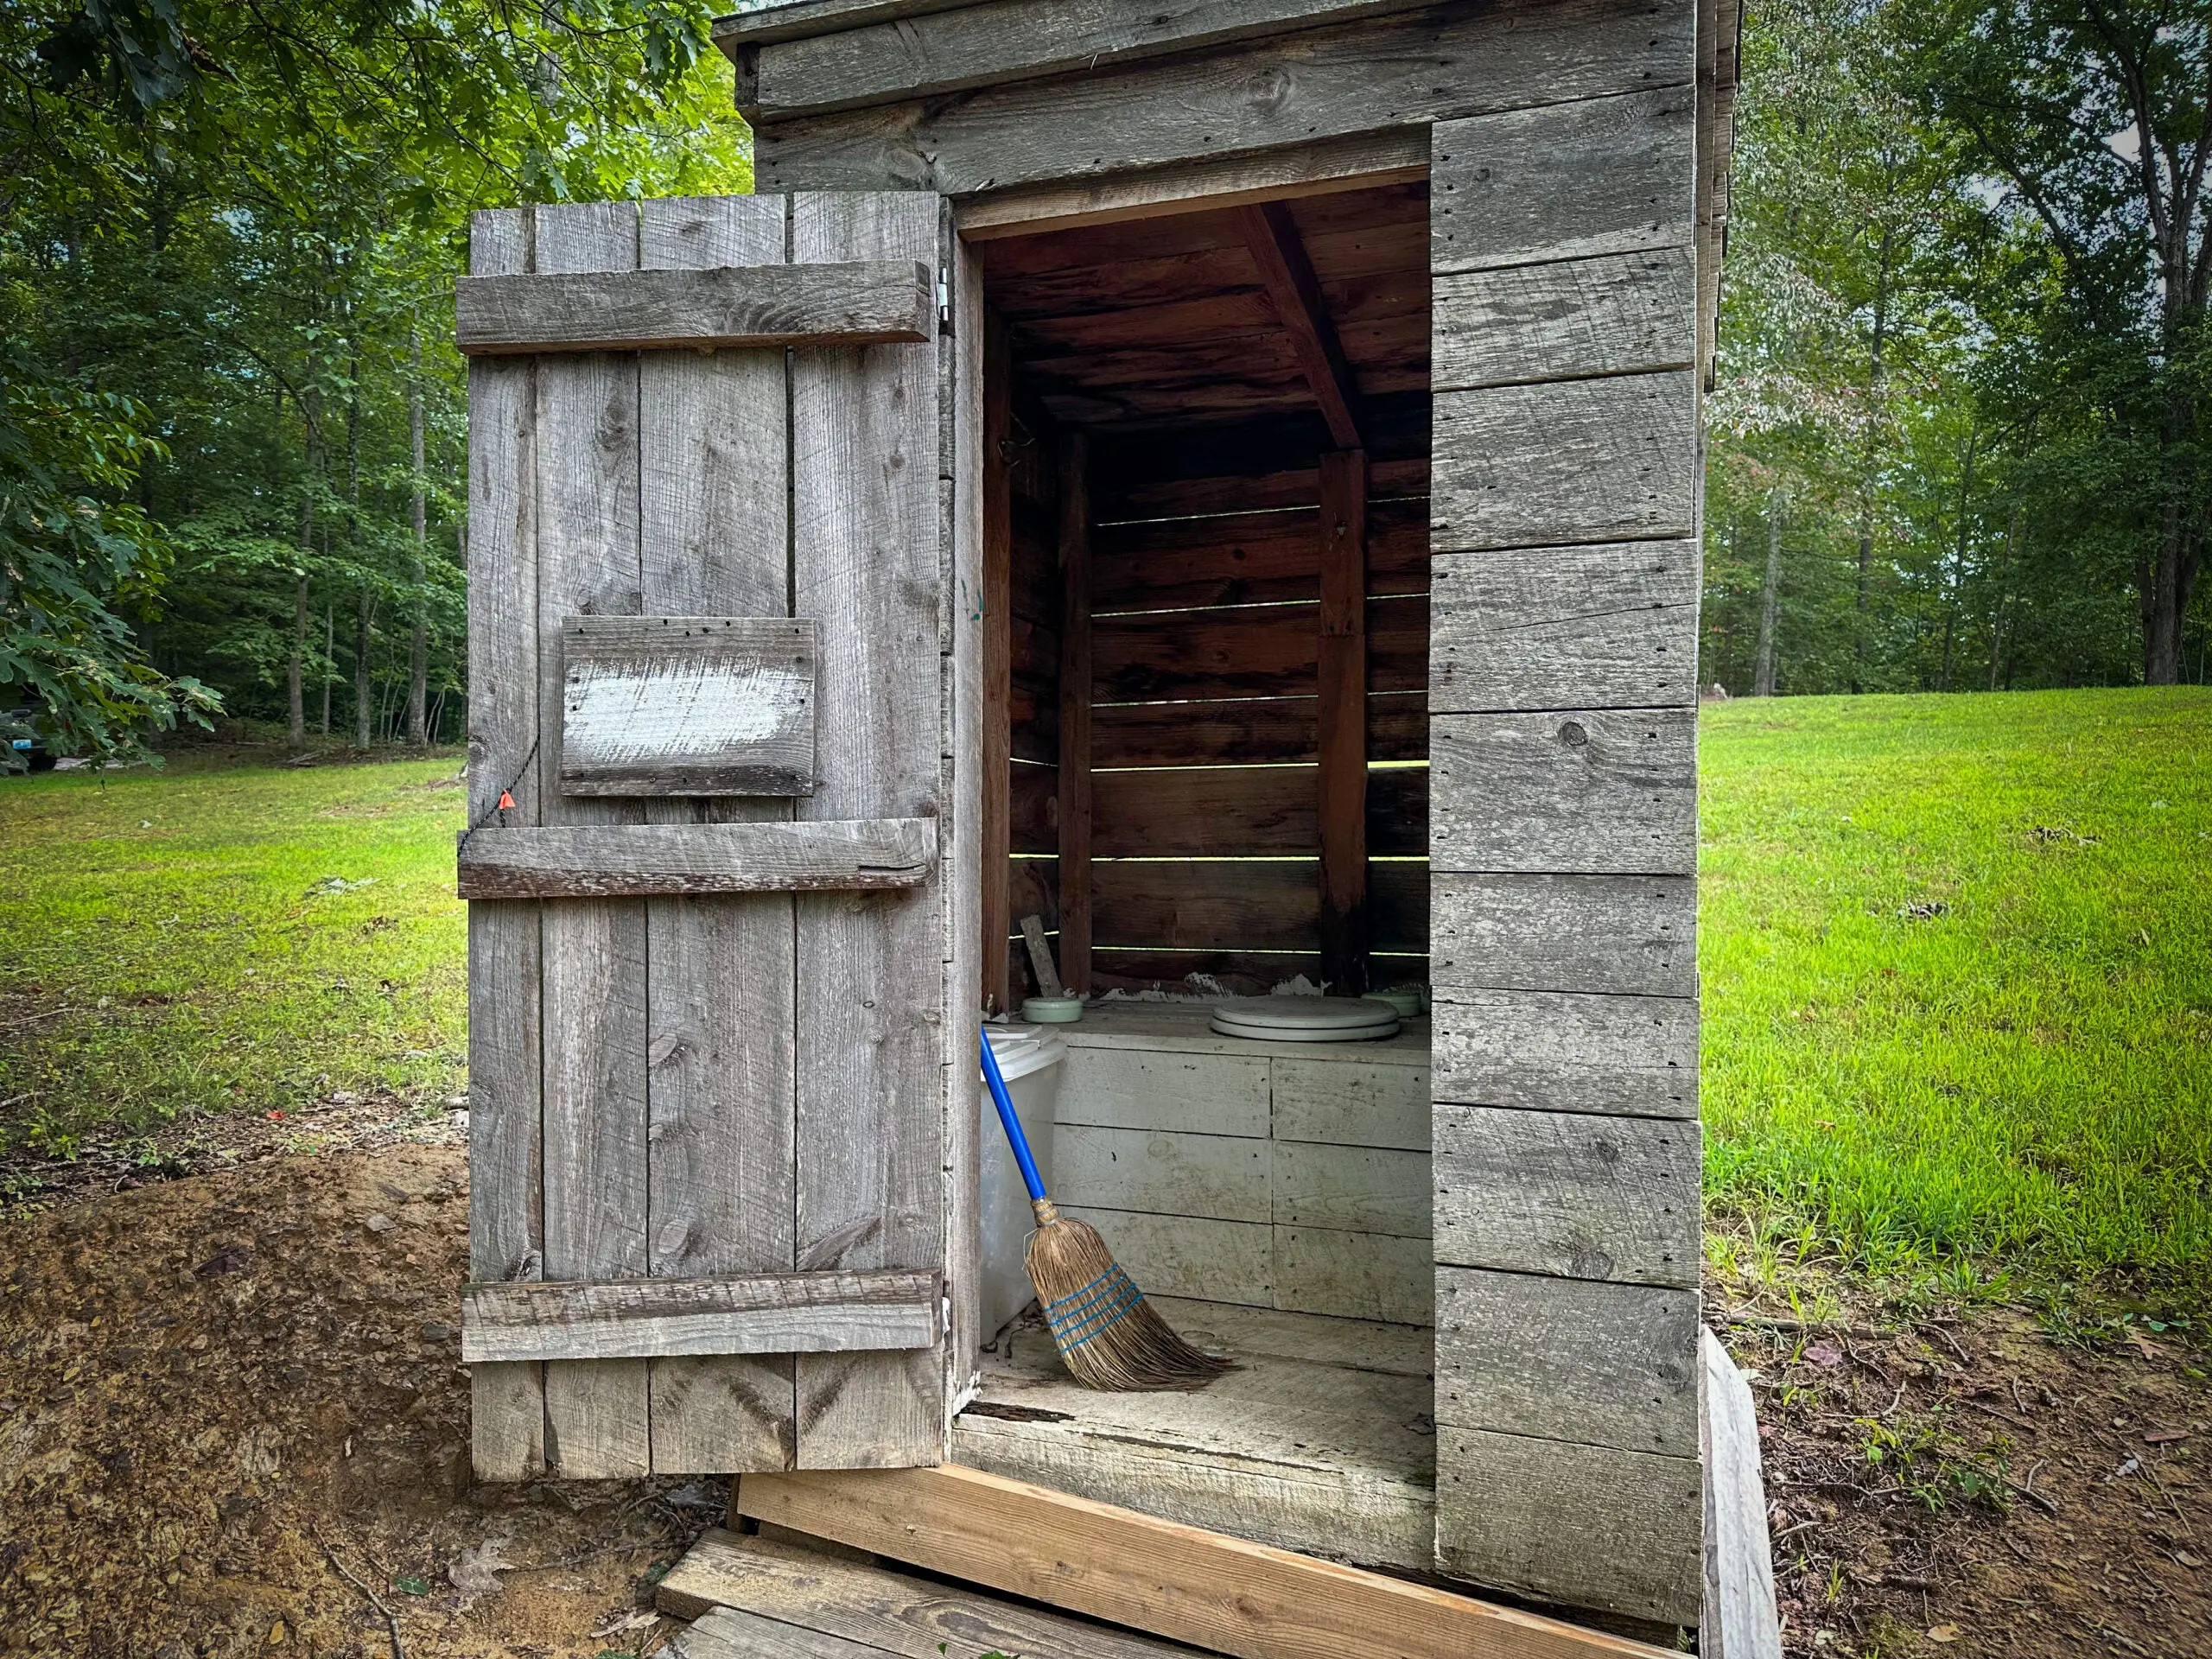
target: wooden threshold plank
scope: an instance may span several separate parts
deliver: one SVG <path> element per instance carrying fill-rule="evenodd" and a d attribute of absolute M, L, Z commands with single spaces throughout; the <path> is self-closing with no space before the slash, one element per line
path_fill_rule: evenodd
<path fill-rule="evenodd" d="M 926 341 L 935 338 L 934 282 L 926 265 L 908 261 L 854 261 L 827 264 L 599 271 L 461 277 L 455 285 L 456 344 L 464 354 L 707 347 L 765 348 Z"/>
<path fill-rule="evenodd" d="M 1700 1332 L 1703 1375 L 1701 1439 L 1707 1473 L 1704 1610 L 1700 1630 L 1701 1649 L 1719 1659 L 1781 1659 L 1783 1649 L 1776 1600 L 1755 1406 L 1747 1381 L 1708 1328 Z"/>
<path fill-rule="evenodd" d="M 924 883 L 936 861 L 935 822 L 925 818 L 817 822 L 486 828 L 459 834 L 459 893 L 467 899 L 562 898 L 906 888 Z"/>
<path fill-rule="evenodd" d="M 669 1651 L 678 1659 L 879 1659 L 884 1650 L 804 1626 L 791 1624 L 736 1610 L 718 1608 L 675 1638 Z"/>
<path fill-rule="evenodd" d="M 659 1611 L 678 1618 L 718 1620 L 717 1608 L 814 1630 L 906 1659 L 979 1659 L 986 1654 L 1051 1655 L 1053 1659 L 1182 1659 L 1194 1651 L 1187 1647 L 969 1592 L 776 1540 L 716 1529 L 705 1533 L 661 1582 L 655 1595 Z"/>
<path fill-rule="evenodd" d="M 1591 1659 L 1596 1655 L 1656 1656 L 1659 1649 L 1570 1624 L 1166 1521 L 949 1464 L 932 1469 L 747 1475 L 739 1482 L 735 1512 L 1061 1607 L 1245 1659 Z"/>
<path fill-rule="evenodd" d="M 935 1271 L 830 1272 L 683 1279 L 660 1278 L 612 1283 L 550 1282 L 486 1283 L 463 1287 L 463 1363 L 529 1359 L 622 1358 L 709 1354 L 861 1351 L 930 1347 L 937 1336 L 940 1280 Z"/>

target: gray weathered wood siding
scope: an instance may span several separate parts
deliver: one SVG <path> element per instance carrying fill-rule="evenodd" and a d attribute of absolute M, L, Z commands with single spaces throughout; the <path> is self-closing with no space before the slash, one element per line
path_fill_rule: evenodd
<path fill-rule="evenodd" d="M 912 1274 L 961 1280 L 953 1102 L 973 1121 L 973 1020 L 956 975 L 930 970 L 957 950 L 960 860 L 933 833 L 977 787 L 950 708 L 973 632 L 955 603 L 954 468 L 938 438 L 955 380 L 930 308 L 926 338 L 796 349 L 580 351 L 480 357 L 472 363 L 471 669 L 486 691 L 475 700 L 464 878 L 493 883 L 471 906 L 473 1280 L 638 1287 L 645 1303 L 757 1275 Z M 622 1319 L 575 1346 L 512 1339 L 474 1369 L 475 1466 L 488 1479 L 932 1463 L 942 1454 L 955 1369 L 932 1288 L 890 1340 L 871 1347 L 853 1315 L 777 1352 L 766 1327 L 645 1341 Z M 565 627 L 619 618 L 806 619 L 812 732 L 770 782 L 804 781 L 796 798 L 714 798 L 726 766 L 613 782 L 563 766 Z M 943 205 L 899 198 L 723 198 L 547 207 L 480 215 L 473 240 L 475 273 L 509 276 L 896 261 L 917 286 L 942 258 Z"/>
<path fill-rule="evenodd" d="M 1700 482 L 1696 6 L 1672 0 L 1656 9 L 1636 70 L 1573 100 L 1437 123 L 1432 137 L 1435 556 L 1430 684 L 1439 1559 L 1447 1571 L 1537 1596 L 1684 1624 L 1699 1617 L 1701 1508 L 1696 1409 L 1700 1205 L 1695 1084 L 1695 683 Z"/>

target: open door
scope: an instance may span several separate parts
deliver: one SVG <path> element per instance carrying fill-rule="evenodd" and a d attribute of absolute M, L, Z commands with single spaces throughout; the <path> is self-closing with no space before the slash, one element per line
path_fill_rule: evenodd
<path fill-rule="evenodd" d="M 460 838 L 461 893 L 470 899 L 471 1280 L 463 1304 L 463 1356 L 473 1370 L 474 1468 L 485 1479 L 911 1465 L 938 1462 L 971 1343 L 976 767 L 954 725 L 955 686 L 974 683 L 976 548 L 972 400 L 952 326 L 957 263 L 941 200 L 926 194 L 802 194 L 537 207 L 478 214 L 456 321 L 471 363 L 469 827 Z"/>

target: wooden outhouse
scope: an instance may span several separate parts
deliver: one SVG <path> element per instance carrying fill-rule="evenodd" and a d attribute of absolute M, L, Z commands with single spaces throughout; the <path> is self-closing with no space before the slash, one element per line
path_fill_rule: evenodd
<path fill-rule="evenodd" d="M 1694 780 L 1701 416 L 1719 275 L 1738 19 L 1732 0 L 789 0 L 718 24 L 756 140 L 757 195 L 516 209 L 479 215 L 457 319 L 471 360 L 471 812 L 459 865 L 471 906 L 472 1276 L 463 1326 L 485 1479 L 963 1466 L 1298 1554 L 1662 1624 L 1696 1624 L 1702 1586 Z M 983 1329 L 978 1282 L 979 1025 L 1035 991 L 1019 923 L 1037 916 L 1086 1015 L 1061 1037 L 1055 1180 L 1176 1322 L 1243 1366 L 1199 1394 L 1115 1395 L 1077 1389 L 1034 1328 Z M 1425 986 L 1430 1011 L 1375 1045 L 1279 1044 L 1212 1033 L 1205 999 L 1299 984 L 1344 992 Z"/>

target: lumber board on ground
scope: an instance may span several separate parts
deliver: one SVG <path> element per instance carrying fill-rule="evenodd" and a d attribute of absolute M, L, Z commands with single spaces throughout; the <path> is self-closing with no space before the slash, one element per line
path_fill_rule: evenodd
<path fill-rule="evenodd" d="M 468 662 L 470 677 L 468 823 L 497 823 L 502 792 L 512 792 L 512 821 L 537 821 L 538 636 L 528 621 L 537 603 L 535 367 L 527 359 L 472 362 L 469 378 Z M 539 907 L 530 902 L 482 902 L 469 906 L 470 1272 L 475 1278 L 536 1279 L 542 1269 L 540 1020 L 541 991 Z M 543 1473 L 545 1462 L 543 1367 L 525 1363 L 471 1370 L 471 1458 L 478 1479 L 521 1481 Z M 530 238 L 524 209 L 480 212 L 471 218 L 471 270 L 487 274 L 524 270 Z"/>
<path fill-rule="evenodd" d="M 1694 1365 L 1685 1358 L 1694 1348 L 1700 1304 L 1694 1289 L 1561 1280 L 1525 1274 L 1439 1267 L 1437 1295 L 1435 1417 L 1439 1423 L 1680 1457 L 1697 1456 L 1700 1391 Z"/>
<path fill-rule="evenodd" d="M 792 906 L 787 895 L 662 894 L 647 901 L 648 1234 L 652 1273 L 673 1279 L 793 1270 Z M 639 359 L 641 607 L 659 616 L 740 616 L 789 621 L 785 353 L 770 351 L 651 353 Z M 656 1473 L 701 1473 L 789 1466 L 796 1432 L 791 1361 L 786 1355 L 716 1354 L 658 1357 L 648 1363 L 651 1459 Z M 653 269 L 782 264 L 785 207 L 771 198 L 715 196 L 639 203 L 639 264 Z M 789 806 L 777 799 L 658 798 L 645 811 L 654 828 L 613 834 L 714 833 L 708 825 L 743 825 L 739 834 L 789 833 Z M 807 790 L 814 785 L 810 710 L 803 753 L 791 757 Z"/>
<path fill-rule="evenodd" d="M 556 275 L 463 276 L 455 285 L 456 340 L 463 354 L 527 353 L 675 348 L 773 348 L 930 340 L 936 327 L 935 283 L 929 266 L 915 262 L 853 260 L 830 264 L 569 272 Z"/>
<path fill-rule="evenodd" d="M 1713 1659 L 1781 1659 L 1783 1649 L 1772 1573 L 1771 1549 L 1754 1401 L 1746 1380 L 1711 1329 L 1700 1331 L 1700 1361 L 1704 1375 L 1701 1437 L 1706 1467 L 1705 1573 L 1700 1649 Z"/>
<path fill-rule="evenodd" d="M 927 880 L 936 860 L 935 820 L 918 818 L 797 823 L 779 822 L 486 829 L 461 832 L 458 863 L 463 898 L 567 898 L 676 894 L 700 895 L 912 887 Z"/>
<path fill-rule="evenodd" d="M 1677 8 L 1658 13 L 1611 0 L 1546 0 L 1508 12 L 1446 7 L 1231 45 L 1224 50 L 993 86 L 895 105 L 772 123 L 757 136 L 760 188 L 866 189 L 902 188 L 959 197 L 1049 181 L 1078 180 L 1431 123 L 1524 105 L 1532 95 L 1564 101 L 1695 79 L 1694 18 Z"/>
<path fill-rule="evenodd" d="M 1694 874 L 1696 868 L 1696 710 L 1681 709 L 1630 712 L 1575 710 L 1487 715 L 1440 715 L 1433 719 L 1428 820 L 1431 868 L 1443 871 Z"/>
<path fill-rule="evenodd" d="M 930 1347 L 937 1337 L 941 1277 L 933 1272 L 772 1274 L 694 1279 L 663 1277 L 614 1283 L 472 1284 L 462 1294 L 464 1363 L 524 1359 L 628 1358 L 706 1355 L 817 1353 Z"/>
<path fill-rule="evenodd" d="M 1193 1653 L 1185 1647 L 835 1555 L 794 1543 L 713 1529 L 700 1537 L 655 1589 L 655 1604 L 665 1614 L 708 1623 L 734 1611 L 783 1626 L 804 1628 L 906 1659 L 980 1659 L 987 1653 L 1052 1655 L 1056 1659 L 1176 1659 Z"/>
<path fill-rule="evenodd" d="M 645 1278 L 650 1271 L 646 902 L 637 899 L 587 899 L 543 907 L 544 1278 L 569 1281 Z M 562 619 L 582 614 L 638 615 L 642 613 L 639 367 L 635 354 L 583 352 L 537 359 L 537 621 L 541 670 L 560 660 Z M 548 1455 L 555 1473 L 571 1478 L 633 1478 L 650 1471 L 649 1376 L 645 1360 L 550 1362 L 545 1370 Z M 592 273 L 634 270 L 638 255 L 638 207 L 623 201 L 536 208 L 537 272 Z M 541 671 L 538 760 L 541 823 L 551 826 L 642 823 L 637 803 L 569 796 L 560 791 L 564 689 L 557 674 Z"/>
<path fill-rule="evenodd" d="M 1695 361 L 1695 260 L 1688 248 L 1666 249 L 1439 275 L 1434 277 L 1431 383 L 1436 391 L 1693 367 Z"/>
<path fill-rule="evenodd" d="M 1442 995 L 1432 1037 L 1434 1096 L 1440 1101 L 1477 1105 L 1693 1119 L 1698 1111 L 1698 1004 L 1692 995 L 1600 995 L 1567 992 L 1487 989 L 1462 985 Z"/>
<path fill-rule="evenodd" d="M 1697 99 L 1695 86 L 1683 83 L 1647 89 L 1615 88 L 1622 96 L 1586 98 L 1438 123 L 1433 134 L 1431 270 L 1436 274 L 1692 245 L 1695 230 L 1694 133 Z"/>
<path fill-rule="evenodd" d="M 1433 977 L 1439 1001 L 1453 1002 L 1469 989 L 1623 994 L 1688 998 L 1696 994 L 1694 877 L 1497 874 L 1472 875 L 1439 872 L 1432 879 L 1434 926 Z"/>
<path fill-rule="evenodd" d="M 1435 715 L 1523 709 L 1631 708 L 1695 705 L 1700 553 L 1694 541 L 1660 540 L 1440 554 L 1432 572 L 1433 631 L 1428 705 Z"/>
<path fill-rule="evenodd" d="M 1039 10 L 1029 0 L 986 0 L 982 3 L 760 45 L 750 87 L 741 82 L 738 104 L 758 126 L 797 116 L 893 102 L 1059 73 L 1095 72 L 1099 67 L 1417 8 L 1427 0 L 1211 0 L 1166 9 L 1140 0 L 1113 0 L 1080 8 Z"/>
<path fill-rule="evenodd" d="M 669 1650 L 677 1659 L 881 1659 L 882 1650 L 843 1637 L 728 1609 L 719 1609 L 673 1637 Z"/>
<path fill-rule="evenodd" d="M 1439 1424 L 1439 1564 L 1447 1573 L 1521 1595 L 1614 1611 L 1662 1624 L 1688 1624 L 1698 1618 L 1702 1498 L 1700 1466 L 1696 1458 L 1662 1456 Z"/>
<path fill-rule="evenodd" d="M 801 820 L 935 816 L 940 810 L 944 695 L 939 645 L 942 521 L 938 353 L 933 343 L 798 351 L 791 358 L 793 613 L 817 618 L 822 632 L 817 720 L 821 786 L 793 809 Z M 952 1031 L 942 981 L 922 969 L 945 958 L 943 918 L 927 890 L 855 902 L 849 895 L 802 895 L 797 901 L 798 1268 L 897 1268 L 943 1263 L 946 1251 L 946 1076 Z M 930 1461 L 941 1455 L 948 1418 L 944 1355 L 916 1352 L 799 1357 L 798 1466 L 856 1466 Z M 939 254 L 940 204 L 911 194 L 799 195 L 791 203 L 791 257 L 800 262 L 894 256 L 935 263 Z M 1003 889 L 1004 862 L 986 875 Z"/>
<path fill-rule="evenodd" d="M 1246 1659 L 1580 1659 L 1585 1656 L 1653 1654 L 1647 1646 L 1435 1590 L 1160 1520 L 956 1465 L 867 1475 L 809 1473 L 744 1477 L 735 1498 L 737 1511 L 1007 1592 Z"/>
<path fill-rule="evenodd" d="M 1432 541 L 1436 552 L 1688 536 L 1694 533 L 1696 498 L 1698 397 L 1694 373 L 1681 371 L 1440 392 L 1435 398 Z"/>
<path fill-rule="evenodd" d="M 561 788 L 567 794 L 709 796 L 804 794 L 814 788 L 815 626 L 804 619 L 691 614 L 571 618 L 563 623 L 563 734 Z M 655 416 L 690 427 L 707 416 L 688 391 L 656 377 Z M 663 589 L 696 584 L 668 576 L 662 524 L 649 527 L 658 553 L 653 585 Z M 656 506 L 683 512 L 693 504 L 657 493 Z"/>
<path fill-rule="evenodd" d="M 1444 1105 L 1434 1108 L 1435 1262 L 1442 1266 L 1480 1268 L 1561 1277 L 1694 1288 L 1700 1267 L 1700 1133 L 1694 1121 Z M 1686 1369 L 1690 1345 L 1686 1333 L 1680 1357 Z"/>

